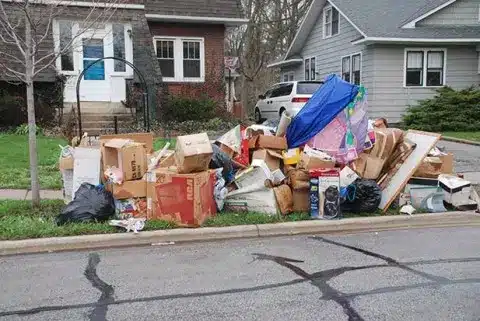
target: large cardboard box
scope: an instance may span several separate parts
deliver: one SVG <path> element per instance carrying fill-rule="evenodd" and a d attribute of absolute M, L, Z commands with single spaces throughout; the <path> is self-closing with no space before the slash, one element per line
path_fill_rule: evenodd
<path fill-rule="evenodd" d="M 289 186 L 287 185 L 280 185 L 280 186 L 273 188 L 279 209 L 282 215 L 286 215 L 292 212 L 293 210 L 293 201 L 292 192 Z"/>
<path fill-rule="evenodd" d="M 285 150 L 288 148 L 287 141 L 285 137 L 269 136 L 263 135 L 259 135 L 250 139 L 249 144 L 250 149 L 258 149 L 262 148 L 264 149 L 281 150 Z"/>
<path fill-rule="evenodd" d="M 304 170 L 296 169 L 294 169 L 287 172 L 287 176 L 289 180 L 291 186 L 293 190 L 308 190 L 310 186 L 310 177 L 308 171 Z"/>
<path fill-rule="evenodd" d="M 305 153 L 304 152 L 301 156 L 300 162 L 298 164 L 297 168 L 302 169 L 308 170 L 319 169 L 327 169 L 334 168 L 335 166 L 335 162 L 333 161 L 322 159 L 314 156 L 310 156 Z"/>
<path fill-rule="evenodd" d="M 415 173 L 413 177 L 437 178 L 441 174 L 453 174 L 453 154 L 449 153 L 450 154 L 433 157 L 426 157 L 420 166 Z"/>
<path fill-rule="evenodd" d="M 165 168 L 160 168 L 148 173 L 147 174 L 147 215 L 148 219 L 159 219 L 173 221 L 181 226 L 196 227 L 201 225 L 208 218 L 216 215 L 216 205 L 214 197 L 215 171 L 206 171 L 198 173 L 184 174 L 173 172 Z"/>
<path fill-rule="evenodd" d="M 258 160 L 263 160 L 271 171 L 274 171 L 280 168 L 281 162 L 283 158 L 283 156 L 276 152 L 271 150 L 263 149 L 258 149 L 260 150 L 255 150 L 252 157 L 252 162 L 257 159 Z"/>
<path fill-rule="evenodd" d="M 147 195 L 147 184 L 146 180 L 137 180 L 133 181 L 125 181 L 122 185 L 114 184 L 108 184 L 106 189 L 113 193 L 114 198 L 120 200 L 134 198 L 145 198 Z"/>
<path fill-rule="evenodd" d="M 123 181 L 127 181 L 141 179 L 147 171 L 147 152 L 144 144 L 134 142 L 124 139 L 113 139 L 103 144 L 103 170 L 113 166 L 119 168 L 123 174 Z"/>
<path fill-rule="evenodd" d="M 175 159 L 179 174 L 180 173 L 184 174 L 207 171 L 213 154 L 213 150 L 209 139 L 207 133 L 198 134 L 183 136 L 179 136 L 177 139 L 175 155 Z"/>

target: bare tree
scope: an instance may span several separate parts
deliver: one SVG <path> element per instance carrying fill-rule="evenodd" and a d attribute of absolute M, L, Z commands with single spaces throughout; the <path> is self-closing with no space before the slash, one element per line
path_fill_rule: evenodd
<path fill-rule="evenodd" d="M 272 82 L 276 74 L 266 68 L 269 62 L 284 56 L 296 33 L 310 5 L 313 0 L 242 0 L 243 7 L 245 14 L 249 20 L 248 25 L 230 31 L 227 37 L 227 51 L 231 55 L 236 55 L 240 57 L 240 65 L 239 72 L 243 75 L 241 100 L 247 108 L 252 106 L 259 91 L 263 91 L 266 85 Z"/>
<path fill-rule="evenodd" d="M 75 49 L 79 39 L 88 30 L 92 30 L 99 24 L 105 23 L 113 17 L 123 0 L 113 0 L 105 1 L 89 0 L 93 4 L 80 10 L 81 14 L 72 14 L 70 3 L 74 0 L 53 1 L 49 0 L 0 0 L 0 77 L 8 81 L 26 84 L 26 95 L 29 135 L 29 152 L 32 198 L 33 206 L 38 206 L 40 201 L 40 193 L 38 171 L 35 110 L 34 105 L 34 82 L 41 73 L 55 66 L 56 60 L 63 55 Z M 53 25 L 56 19 L 64 19 L 79 21 L 79 30 L 69 38 L 61 42 L 61 46 L 53 47 Z"/>

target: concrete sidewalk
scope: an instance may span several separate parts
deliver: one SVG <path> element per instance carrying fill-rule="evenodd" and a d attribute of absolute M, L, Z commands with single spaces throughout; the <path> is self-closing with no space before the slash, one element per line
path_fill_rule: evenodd
<path fill-rule="evenodd" d="M 31 200 L 31 190 L 13 189 L 0 189 L 0 200 L 5 200 L 9 199 L 12 200 Z M 56 200 L 63 200 L 63 192 L 60 190 L 41 190 L 40 193 L 41 199 Z"/>

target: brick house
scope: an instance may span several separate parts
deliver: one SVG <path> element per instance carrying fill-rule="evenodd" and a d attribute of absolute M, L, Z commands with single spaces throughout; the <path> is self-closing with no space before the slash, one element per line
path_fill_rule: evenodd
<path fill-rule="evenodd" d="M 55 18 L 43 46 L 59 51 L 66 42 L 75 41 L 76 47 L 62 54 L 57 60 L 54 68 L 47 68 L 35 78 L 36 83 L 47 83 L 55 81 L 57 74 L 63 74 L 67 79 L 64 94 L 64 106 L 68 107 L 76 103 L 76 83 L 80 73 L 87 65 L 98 58 L 111 56 L 123 58 L 132 63 L 144 76 L 150 88 L 154 88 L 161 78 L 170 93 L 174 95 L 186 94 L 195 95 L 203 93 L 220 100 L 225 97 L 224 73 L 224 44 L 226 28 L 246 24 L 240 0 L 129 0 L 114 4 L 110 1 L 101 2 L 75 1 L 57 1 L 68 8 Z M 127 84 L 132 79 L 138 83 L 139 78 L 132 68 L 118 61 L 106 60 L 91 67 L 85 73 L 80 86 L 80 99 L 82 103 L 82 111 L 110 114 L 115 113 L 120 114 L 127 113 L 123 104 L 127 94 Z M 105 22 L 82 30 L 82 20 L 91 10 L 90 4 L 104 11 L 106 6 L 112 8 L 113 15 Z M 17 12 L 14 3 L 10 0 L 0 0 L 10 16 L 14 17 Z M 0 68 L 0 81 L 12 80 L 10 76 Z M 8 50 L 7 45 L 0 40 L 0 52 Z M 38 16 L 42 15 L 41 11 L 45 6 L 38 5 Z M 0 57 L 0 63 L 11 64 Z M 38 3 L 44 0 L 38 0 L 31 3 Z"/>

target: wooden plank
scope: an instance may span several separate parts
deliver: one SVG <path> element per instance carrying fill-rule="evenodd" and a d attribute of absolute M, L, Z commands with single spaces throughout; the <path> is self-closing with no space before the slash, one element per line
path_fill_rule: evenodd
<path fill-rule="evenodd" d="M 404 188 L 421 164 L 423 160 L 434 146 L 436 145 L 441 136 L 440 134 L 420 131 L 412 130 L 408 130 L 405 139 L 408 139 L 417 145 L 416 147 L 400 167 L 395 175 L 391 179 L 389 184 L 382 192 L 382 199 L 379 208 L 386 212 L 392 203 Z"/>

